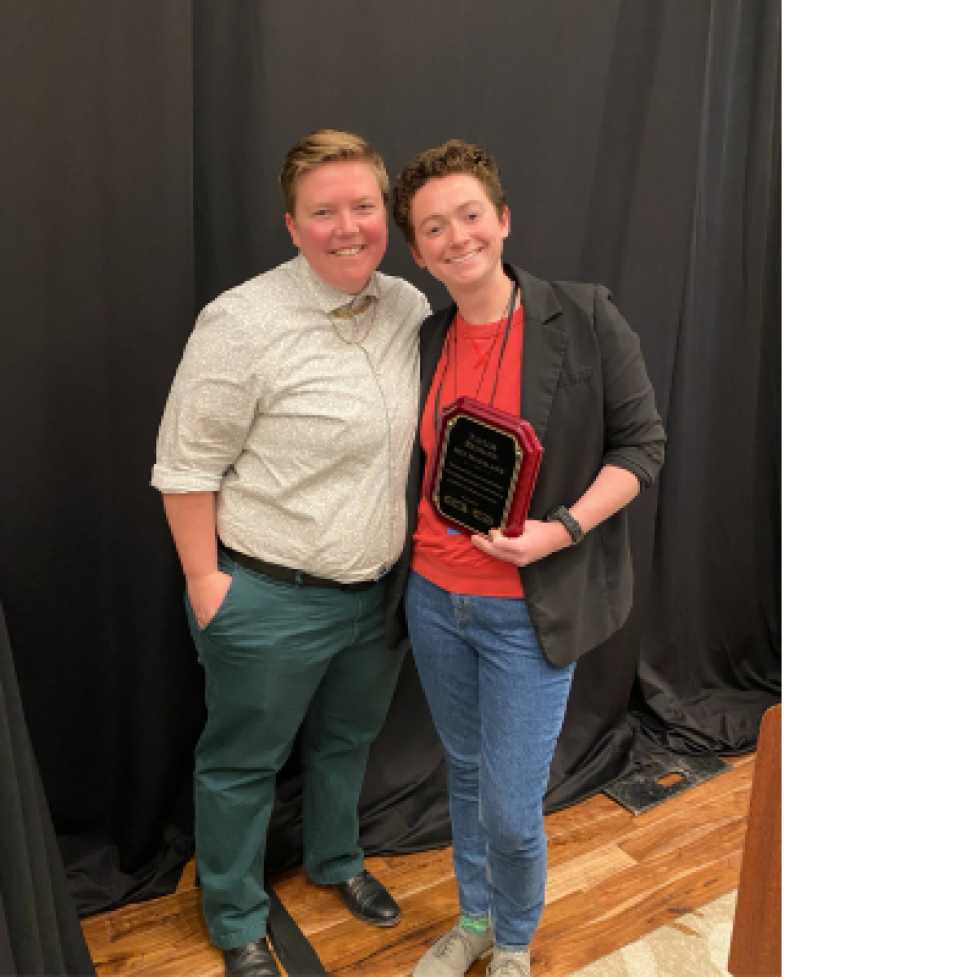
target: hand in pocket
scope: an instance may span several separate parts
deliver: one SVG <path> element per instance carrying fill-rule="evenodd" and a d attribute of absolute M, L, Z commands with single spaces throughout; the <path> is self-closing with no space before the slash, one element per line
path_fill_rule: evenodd
<path fill-rule="evenodd" d="M 202 630 L 207 627 L 220 608 L 226 596 L 231 584 L 231 575 L 216 569 L 211 573 L 188 579 L 188 597 L 198 625 Z"/>

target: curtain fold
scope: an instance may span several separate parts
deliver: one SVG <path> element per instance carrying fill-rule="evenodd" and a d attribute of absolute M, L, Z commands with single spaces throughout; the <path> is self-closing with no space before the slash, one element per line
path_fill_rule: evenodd
<path fill-rule="evenodd" d="M 203 716 L 203 697 L 191 640 L 180 617 L 181 575 L 156 492 L 148 485 L 161 411 L 195 314 L 193 295 L 191 1 L 65 3 L 43 0 L 11 0 L 0 7 L 0 403 L 0 589 L 34 751 L 76 892 L 84 893 L 87 860 L 99 864 L 98 894 L 86 903 L 98 906 L 133 889 L 167 848 L 166 829 L 176 816 L 189 831 L 190 804 L 175 812 L 192 767 L 192 750 Z"/>
<path fill-rule="evenodd" d="M 643 704 L 642 725 L 655 741 L 678 751 L 741 752 L 755 747 L 762 714 L 780 699 L 780 238 L 779 75 L 780 13 L 778 4 L 740 1 L 711 7 L 690 240 L 678 323 L 667 426 L 670 444 L 661 480 L 652 573 L 648 576 L 647 626 L 641 630 L 638 675 Z"/>
<path fill-rule="evenodd" d="M 25 723 L 3 613 L 0 606 L 0 960 L 0 975 L 96 975 L 69 891 L 49 811 Z"/>

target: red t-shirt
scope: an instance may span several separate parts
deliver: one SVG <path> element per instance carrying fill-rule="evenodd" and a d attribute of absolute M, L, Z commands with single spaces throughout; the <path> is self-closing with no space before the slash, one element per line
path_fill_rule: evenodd
<path fill-rule="evenodd" d="M 471 396 L 489 404 L 498 377 L 492 405 L 517 416 L 520 412 L 520 392 L 524 317 L 521 307 L 514 312 L 501 366 L 499 361 L 505 323 L 469 324 L 458 313 L 446 339 L 425 406 L 420 427 L 420 443 L 426 457 L 425 484 L 434 449 L 434 403 L 440 385 L 440 407 L 442 411 L 460 396 Z M 524 593 L 518 571 L 514 565 L 483 554 L 473 544 L 470 537 L 442 520 L 428 500 L 423 496 L 419 506 L 417 526 L 413 539 L 412 569 L 439 587 L 450 592 L 482 596 L 523 598 Z"/>

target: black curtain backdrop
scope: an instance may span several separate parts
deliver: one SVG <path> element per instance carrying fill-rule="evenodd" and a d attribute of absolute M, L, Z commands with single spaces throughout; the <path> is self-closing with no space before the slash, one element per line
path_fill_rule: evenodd
<path fill-rule="evenodd" d="M 192 848 L 191 754 L 203 721 L 203 683 L 181 607 L 182 579 L 157 494 L 148 484 L 161 408 L 197 311 L 222 291 L 292 256 L 276 180 L 284 153 L 302 134 L 327 126 L 361 133 L 381 151 L 393 177 L 415 152 L 455 136 L 484 144 L 500 163 L 514 219 L 506 257 L 542 277 L 603 282 L 639 335 L 670 438 L 660 484 L 630 507 L 637 599 L 627 627 L 579 664 L 552 770 L 548 810 L 580 801 L 655 751 L 738 753 L 754 747 L 761 714 L 780 697 L 779 3 L 774 0 L 457 0 L 329 2 L 325 0 L 108 0 L 95 4 L 7 0 L 0 8 L 0 586 L 28 724 L 77 905 L 83 914 L 171 890 Z M 409 657 L 386 726 L 372 753 L 361 805 L 364 844 L 372 851 L 407 851 L 449 841 L 443 756 Z M 297 862 L 301 832 L 301 772 L 292 760 L 282 773 L 267 855 L 272 870 Z M 383 270 L 410 279 L 439 306 L 446 293 L 414 264 L 395 229 Z"/>
<path fill-rule="evenodd" d="M 24 720 L 3 614 L 0 605 L 0 784 L 4 785 L 0 795 L 0 975 L 22 977 L 29 975 L 97 975 L 69 891 L 50 815 Z"/>

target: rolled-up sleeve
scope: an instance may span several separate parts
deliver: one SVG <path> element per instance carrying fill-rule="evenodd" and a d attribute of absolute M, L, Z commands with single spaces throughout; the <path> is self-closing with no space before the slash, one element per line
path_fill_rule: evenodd
<path fill-rule="evenodd" d="M 248 329 L 247 304 L 242 300 L 226 294 L 202 311 L 187 345 L 168 397 L 157 441 L 156 463 L 152 470 L 151 484 L 163 493 L 182 493 L 219 490 L 224 473 L 238 459 L 254 419 L 261 387 L 253 331 Z"/>
<path fill-rule="evenodd" d="M 606 288 L 598 285 L 595 289 L 594 323 L 600 348 L 603 384 L 605 427 L 605 450 L 602 463 L 624 469 L 638 477 L 642 490 L 652 483 L 663 463 L 666 437 L 661 419 L 656 406 L 654 391 L 642 356 L 638 337 L 614 305 Z"/>

